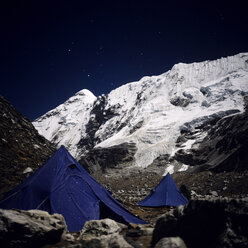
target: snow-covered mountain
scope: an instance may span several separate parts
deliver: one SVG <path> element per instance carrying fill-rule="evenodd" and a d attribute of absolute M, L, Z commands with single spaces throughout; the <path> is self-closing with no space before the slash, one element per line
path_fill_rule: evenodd
<path fill-rule="evenodd" d="M 96 97 L 88 90 L 85 89 L 78 92 L 64 103 L 55 108 L 33 122 L 36 129 L 44 136 L 53 143 L 59 146 L 64 145 L 68 148 L 73 155 L 75 155 L 79 152 L 77 148 L 77 145 L 81 139 L 83 137 L 87 136 L 86 129 L 86 125 L 89 121 L 90 117 L 90 113 L 92 109 L 94 101 L 96 100 Z"/>
<path fill-rule="evenodd" d="M 82 90 L 62 104 L 50 111 L 33 122 L 39 133 L 58 146 L 64 144 L 77 159 L 93 154 L 95 162 L 101 163 L 104 159 L 113 158 L 115 151 L 123 155 L 121 160 L 130 166 L 147 167 L 162 157 L 166 157 L 168 161 L 180 150 L 189 150 L 193 145 L 206 137 L 207 132 L 202 131 L 198 132 L 199 127 L 231 115 L 239 114 L 244 112 L 244 97 L 248 91 L 248 53 L 241 53 L 237 55 L 212 61 L 188 64 L 179 63 L 167 72 L 158 76 L 144 77 L 139 81 L 126 84 L 112 91 L 107 95 L 96 97 L 88 90 Z M 183 132 L 195 133 L 194 138 L 186 139 L 178 145 L 178 139 Z M 188 169 L 188 165 L 181 164 L 176 170 Z M 166 167 L 173 171 L 175 167 L 168 162 Z M 128 160 L 122 158 L 128 155 Z M 99 155 L 101 159 L 96 161 Z M 114 164 L 119 163 L 115 159 Z M 109 151 L 107 156 L 104 152 Z"/>

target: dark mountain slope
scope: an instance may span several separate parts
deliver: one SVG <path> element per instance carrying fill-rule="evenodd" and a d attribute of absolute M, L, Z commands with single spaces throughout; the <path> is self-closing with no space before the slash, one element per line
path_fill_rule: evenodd
<path fill-rule="evenodd" d="M 55 150 L 54 146 L 37 132 L 30 121 L 15 109 L 7 100 L 0 96 L 0 198 L 4 192 L 8 191 L 22 181 L 26 177 L 23 172 L 28 166 L 34 171 L 48 159 L 52 155 Z"/>

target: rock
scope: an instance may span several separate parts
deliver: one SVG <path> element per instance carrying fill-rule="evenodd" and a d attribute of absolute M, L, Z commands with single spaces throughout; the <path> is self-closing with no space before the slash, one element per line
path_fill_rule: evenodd
<path fill-rule="evenodd" d="M 83 237 L 91 235 L 94 236 L 98 237 L 103 235 L 107 235 L 115 233 L 118 233 L 124 229 L 128 227 L 127 226 L 123 224 L 115 222 L 114 220 L 106 218 L 107 219 L 95 220 L 87 221 L 85 224 L 83 229 L 81 230 L 79 239 L 83 238 Z"/>
<path fill-rule="evenodd" d="M 116 248 L 120 247 L 121 248 L 132 248 L 132 246 L 119 234 L 123 229 L 127 228 L 127 226 L 123 224 L 118 223 L 110 219 L 104 219 L 100 220 L 94 220 L 86 222 L 80 234 L 79 239 L 80 243 L 82 244 L 82 248 Z"/>
<path fill-rule="evenodd" d="M 40 247 L 46 244 L 52 244 L 56 243 L 60 241 L 61 237 L 66 230 L 66 225 L 63 216 L 58 214 L 50 215 L 46 211 L 34 210 L 27 211 L 21 210 L 6 210 L 0 209 L 0 242 L 3 247 L 13 247 L 17 248 L 32 247 Z"/>
<path fill-rule="evenodd" d="M 179 207 L 167 213 L 157 221 L 153 235 L 152 244 L 154 247 L 160 239 L 164 237 L 174 237 L 178 236 L 182 238 L 188 247 L 204 247 L 209 248 L 220 247 L 225 248 L 238 247 L 243 248 L 248 247 L 248 230 L 247 226 L 248 220 L 248 198 L 241 199 L 225 198 L 213 198 L 207 199 L 192 200 L 184 207 Z"/>
<path fill-rule="evenodd" d="M 122 236 L 116 233 L 115 234 L 105 235 L 104 235 L 100 237 L 92 237 L 89 239 L 85 239 L 81 240 L 82 248 L 133 248 L 133 246 L 128 243 L 127 242 Z"/>
<path fill-rule="evenodd" d="M 152 235 L 152 234 L 154 230 L 154 228 L 143 226 L 145 225 L 138 225 L 134 228 L 132 228 L 127 231 L 126 236 L 130 237 L 134 237 L 147 236 Z"/>
<path fill-rule="evenodd" d="M 191 195 L 192 196 L 196 196 L 198 194 L 193 190 L 192 189 L 190 193 Z"/>
<path fill-rule="evenodd" d="M 211 104 L 205 100 L 203 101 L 202 101 L 201 105 L 207 108 L 211 106 Z"/>
<path fill-rule="evenodd" d="M 23 172 L 23 174 L 28 174 L 33 172 L 33 169 L 29 167 L 27 167 Z"/>
<path fill-rule="evenodd" d="M 210 191 L 209 194 L 215 197 L 218 197 L 218 192 L 216 191 Z"/>
<path fill-rule="evenodd" d="M 75 241 L 75 237 L 70 233 L 64 233 L 62 237 L 62 239 L 68 242 L 74 243 L 73 242 Z"/>
<path fill-rule="evenodd" d="M 190 103 L 190 99 L 183 97 L 185 98 L 177 96 L 175 97 L 170 99 L 170 103 L 175 106 L 178 106 L 185 107 Z"/>
<path fill-rule="evenodd" d="M 168 238 L 164 238 L 160 239 L 160 241 L 156 244 L 155 248 L 187 248 L 183 240 L 179 237 L 170 237 Z"/>
<path fill-rule="evenodd" d="M 62 244 L 58 247 L 61 248 L 82 248 L 82 244 L 71 244 L 67 245 L 69 244 L 62 245 Z"/>

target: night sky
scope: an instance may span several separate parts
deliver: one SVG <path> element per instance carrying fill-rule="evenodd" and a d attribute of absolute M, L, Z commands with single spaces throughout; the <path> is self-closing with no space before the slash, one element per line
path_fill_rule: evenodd
<path fill-rule="evenodd" d="M 97 96 L 108 93 L 113 89 L 123 84 L 138 80 L 144 76 L 158 75 L 167 71 L 175 64 L 181 62 L 189 63 L 215 59 L 236 54 L 242 52 L 248 52 L 248 15 L 246 1 L 184 1 L 173 0 L 169 1 L 134 1 L 75 1 L 71 0 L 65 1 L 41 1 L 37 0 L 29 1 L 25 0 L 13 1 L 1 1 L 1 22 L 0 79 L 1 83 L 0 93 L 18 109 L 24 115 L 33 120 L 62 103 L 78 91 L 85 88 L 90 90 Z"/>

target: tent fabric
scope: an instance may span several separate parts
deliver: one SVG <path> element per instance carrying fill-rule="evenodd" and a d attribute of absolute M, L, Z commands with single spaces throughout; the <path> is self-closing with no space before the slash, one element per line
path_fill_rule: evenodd
<path fill-rule="evenodd" d="M 67 224 L 67 227 L 70 232 L 78 231 L 82 229 L 86 221 L 106 217 L 110 218 L 122 223 L 147 224 L 144 221 L 136 217 L 111 196 L 111 193 L 95 180 L 88 173 L 69 153 L 63 145 L 51 158 L 32 175 L 21 184 L 6 194 L 4 198 L 0 203 L 0 208 L 7 209 L 17 209 L 26 210 L 35 209 L 47 211 L 51 214 L 58 213 L 63 215 Z"/>
<path fill-rule="evenodd" d="M 147 197 L 138 203 L 139 206 L 151 207 L 172 206 L 187 205 L 188 201 L 181 193 L 177 187 L 174 181 L 168 172 L 167 174 L 156 187 Z"/>

